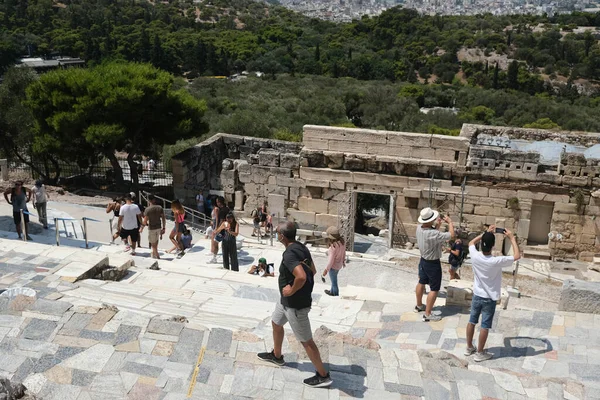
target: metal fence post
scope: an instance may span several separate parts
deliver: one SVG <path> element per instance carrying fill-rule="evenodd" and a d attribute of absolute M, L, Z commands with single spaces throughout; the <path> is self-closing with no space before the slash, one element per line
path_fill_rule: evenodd
<path fill-rule="evenodd" d="M 70 236 L 67 229 L 66 225 L 66 221 L 63 219 L 62 219 L 65 235 L 67 237 L 69 237 Z"/>
<path fill-rule="evenodd" d="M 73 233 L 74 233 L 75 238 L 78 238 L 76 232 L 76 228 L 74 224 L 74 222 L 72 222 Z"/>
<path fill-rule="evenodd" d="M 59 246 L 60 246 L 59 233 L 58 223 L 58 219 L 56 218 L 54 218 L 55 225 L 56 241 L 56 245 Z"/>
<path fill-rule="evenodd" d="M 20 210 L 21 224 L 21 230 L 22 238 L 24 242 L 27 242 L 27 232 L 25 226 L 24 213 L 22 209 Z"/>
<path fill-rule="evenodd" d="M 88 241 L 87 228 L 86 217 L 84 217 L 82 218 L 83 224 L 83 234 L 85 242 L 86 249 L 89 248 Z M 112 226 L 111 229 L 112 231 Z M 112 238 L 112 235 L 111 236 Z"/>

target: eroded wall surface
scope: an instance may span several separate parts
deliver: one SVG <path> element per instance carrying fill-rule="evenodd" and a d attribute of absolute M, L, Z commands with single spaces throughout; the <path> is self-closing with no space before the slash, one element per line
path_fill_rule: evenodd
<path fill-rule="evenodd" d="M 175 192 L 178 198 L 192 200 L 198 190 L 224 190 L 227 200 L 236 205 L 238 212 L 247 213 L 267 201 L 270 212 L 291 218 L 305 225 L 323 227 L 337 224 L 337 215 L 345 211 L 344 195 L 349 191 L 389 194 L 395 198 L 395 228 L 410 238 L 414 237 L 419 209 L 431 204 L 449 214 L 466 231 L 481 231 L 484 224 L 495 224 L 514 230 L 523 246 L 537 244 L 546 231 L 538 224 L 546 224 L 549 235 L 548 247 L 555 256 L 590 259 L 596 250 L 597 233 L 596 216 L 600 216 L 600 200 L 590 194 L 600 185 L 600 160 L 588 157 L 583 153 L 562 152 L 555 162 L 548 162 L 534 149 L 549 143 L 567 148 L 592 149 L 600 143 L 599 134 L 578 134 L 530 129 L 465 125 L 458 137 L 426 134 L 343 128 L 308 125 L 304 127 L 303 144 L 220 134 L 173 158 Z M 529 151 L 515 149 L 517 142 L 526 147 Z M 550 209 L 547 222 L 541 211 Z M 464 195 L 461 187 L 466 177 Z"/>

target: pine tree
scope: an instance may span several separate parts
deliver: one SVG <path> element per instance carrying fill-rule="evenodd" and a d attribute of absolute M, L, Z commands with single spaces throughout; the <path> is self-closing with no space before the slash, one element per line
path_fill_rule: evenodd
<path fill-rule="evenodd" d="M 493 89 L 498 89 L 499 68 L 498 62 L 496 62 L 494 70 L 493 79 Z"/>

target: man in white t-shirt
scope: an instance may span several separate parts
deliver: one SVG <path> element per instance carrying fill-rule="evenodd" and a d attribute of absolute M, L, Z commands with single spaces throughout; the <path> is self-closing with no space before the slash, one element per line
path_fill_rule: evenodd
<path fill-rule="evenodd" d="M 466 329 L 467 342 L 466 357 L 476 353 L 474 361 L 479 362 L 491 359 L 493 355 L 486 352 L 485 347 L 489 330 L 491 328 L 497 302 L 501 297 L 502 268 L 511 266 L 514 261 L 520 259 L 520 251 L 514 235 L 511 231 L 496 232 L 496 228 L 493 224 L 486 232 L 473 239 L 469 244 L 469 252 L 472 264 L 474 280 L 470 319 Z M 495 233 L 502 233 L 510 239 L 514 254 L 513 256 L 492 256 L 491 252 L 495 244 Z M 473 345 L 473 339 L 476 325 L 479 321 L 480 314 L 482 319 L 477 350 Z M 475 245 L 481 241 L 481 252 L 477 251 Z"/>
<path fill-rule="evenodd" d="M 140 208 L 135 204 L 133 204 L 133 200 L 131 194 L 127 194 L 125 198 L 126 204 L 121 206 L 119 213 L 118 227 L 120 231 L 120 236 L 126 246 L 126 252 L 130 249 L 130 245 L 127 241 L 129 237 L 131 241 L 131 255 L 135 255 L 136 245 L 139 239 L 140 234 L 138 225 L 142 225 Z"/>

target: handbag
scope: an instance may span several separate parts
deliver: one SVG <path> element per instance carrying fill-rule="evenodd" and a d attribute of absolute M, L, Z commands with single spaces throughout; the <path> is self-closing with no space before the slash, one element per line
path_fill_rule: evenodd
<path fill-rule="evenodd" d="M 222 242 L 224 239 L 224 235 L 223 231 L 222 231 L 215 235 L 214 240 L 217 242 Z"/>

